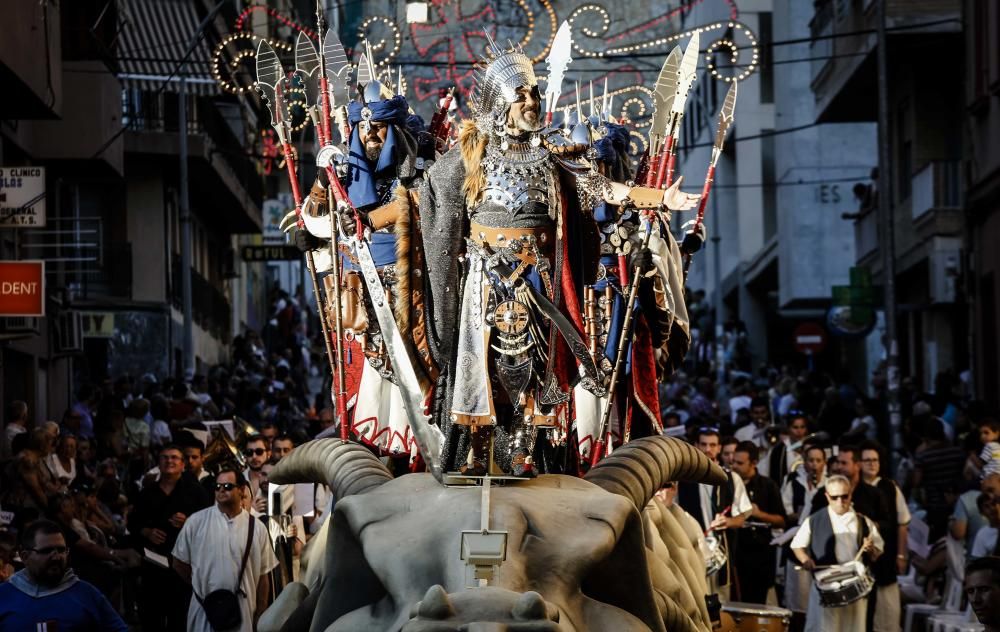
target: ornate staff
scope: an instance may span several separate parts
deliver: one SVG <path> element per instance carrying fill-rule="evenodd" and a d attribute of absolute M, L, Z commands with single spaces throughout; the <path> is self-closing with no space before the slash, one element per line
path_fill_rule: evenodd
<path fill-rule="evenodd" d="M 283 116 L 284 110 L 283 90 L 284 72 L 276 53 L 266 40 L 262 39 L 259 44 L 257 52 L 257 81 L 256 86 L 271 116 L 271 124 L 279 138 L 285 158 L 285 162 L 295 205 L 296 225 L 301 230 L 304 226 L 302 215 L 302 196 L 299 184 L 294 155 L 290 142 L 290 126 Z M 328 358 L 332 371 L 336 372 L 337 368 L 332 351 L 328 327 L 324 311 L 320 305 L 318 313 Z M 315 295 L 318 302 L 321 300 L 315 270 L 315 265 L 312 252 L 306 252 L 306 260 Z"/>
<path fill-rule="evenodd" d="M 733 122 L 737 91 L 737 82 L 733 81 L 729 89 L 719 112 L 717 130 L 695 222 L 692 229 L 685 233 L 681 248 L 684 253 L 684 279 L 686 280 L 692 257 L 703 245 L 703 237 L 700 231 L 702 224 L 710 191 L 714 181 L 714 176 L 717 163 L 720 157 L 727 133 Z"/>
<path fill-rule="evenodd" d="M 331 227 L 331 237 L 330 241 L 333 291 L 334 331 L 336 338 L 336 361 L 338 366 L 335 399 L 340 425 L 340 437 L 344 442 L 349 439 L 344 354 L 344 336 L 341 306 L 341 290 L 339 240 L 339 232 L 335 216 L 336 211 L 330 203 L 334 197 L 328 195 L 328 209 Z M 334 97 L 332 91 L 336 85 L 345 84 L 336 90 L 346 99 L 346 81 L 340 81 L 340 72 L 344 69 L 339 63 L 341 57 L 346 67 L 346 59 L 342 47 L 337 51 L 339 40 L 330 38 L 331 31 L 327 31 L 323 47 L 323 55 L 318 57 L 319 83 L 319 90 L 322 103 L 322 127 L 321 141 L 324 147 L 331 143 L 330 116 Z M 334 186 L 340 184 L 333 163 L 328 159 L 325 163 L 331 194 Z M 322 35 L 325 27 L 325 17 L 321 6 L 317 2 L 317 21 L 318 33 Z M 338 67 L 332 86 L 328 74 L 332 63 Z M 346 71 L 343 78 L 347 78 Z"/>

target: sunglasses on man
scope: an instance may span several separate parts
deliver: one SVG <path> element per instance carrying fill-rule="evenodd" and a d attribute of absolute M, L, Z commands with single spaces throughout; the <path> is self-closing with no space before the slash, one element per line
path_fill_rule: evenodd
<path fill-rule="evenodd" d="M 266 452 L 266 448 L 257 448 L 253 449 L 248 449 L 244 450 L 243 454 L 248 457 L 256 455 L 257 456 L 263 456 Z"/>
<path fill-rule="evenodd" d="M 215 483 L 215 491 L 231 491 L 238 486 L 234 483 Z"/>
<path fill-rule="evenodd" d="M 827 494 L 830 501 L 834 501 L 849 500 L 850 498 L 850 494 L 835 495 Z"/>

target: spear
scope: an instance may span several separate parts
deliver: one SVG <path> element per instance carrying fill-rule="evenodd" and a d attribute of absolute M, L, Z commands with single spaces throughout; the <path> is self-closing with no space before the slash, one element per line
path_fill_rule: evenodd
<path fill-rule="evenodd" d="M 655 186 L 657 168 L 660 162 L 665 159 L 669 150 L 665 141 L 671 138 L 669 127 L 671 107 L 677 94 L 678 71 L 682 54 L 679 45 L 671 51 L 665 60 L 657 79 L 654 89 L 653 99 L 654 111 L 650 126 L 648 151 L 645 157 L 645 185 L 649 187 Z"/>
<path fill-rule="evenodd" d="M 554 112 L 561 93 L 561 86 L 567 67 L 571 61 L 572 43 L 572 37 L 570 25 L 567 21 L 563 21 L 559 28 L 553 40 L 549 55 L 545 58 L 549 71 L 545 93 L 546 105 L 545 126 L 551 125 Z"/>
<path fill-rule="evenodd" d="M 699 56 L 700 34 L 696 31 L 689 42 L 682 59 L 678 70 L 677 91 L 672 103 L 670 113 L 670 136 L 667 143 L 667 155 L 665 160 L 661 159 L 658 166 L 657 173 L 656 188 L 667 188 L 672 184 L 679 133 L 684 114 L 685 105 L 692 85 L 696 77 Z"/>
<path fill-rule="evenodd" d="M 349 437 L 346 388 L 343 319 L 341 309 L 341 288 L 339 242 L 339 232 L 335 219 L 338 212 L 333 203 L 333 196 L 328 196 L 328 209 L 331 226 L 330 248 L 331 252 L 331 271 L 333 291 L 333 328 L 336 341 L 335 348 L 335 360 L 337 365 L 335 391 L 336 409 L 340 424 L 340 436 L 343 441 L 347 441 Z M 318 56 L 317 63 L 319 74 L 319 94 L 321 102 L 324 145 L 331 142 L 330 116 L 333 96 L 329 80 L 330 64 L 338 65 L 338 52 L 346 66 L 346 56 L 330 42 L 330 30 L 323 39 L 323 54 Z M 331 190 L 340 183 L 332 161 L 328 161 L 325 166 Z M 325 16 L 322 8 L 317 1 L 317 23 L 318 33 L 322 36 L 325 26 Z M 343 66 L 338 66 L 338 70 L 334 75 L 338 82 Z"/>
<path fill-rule="evenodd" d="M 686 278 L 693 254 L 701 249 L 703 240 L 699 230 L 702 225 L 710 191 L 713 184 L 716 166 L 721 154 L 728 130 L 732 126 L 737 95 L 737 82 L 733 80 L 719 112 L 717 130 L 694 226 L 684 237 L 681 248 L 684 253 L 684 278 Z"/>
<path fill-rule="evenodd" d="M 276 53 L 266 40 L 262 39 L 259 44 L 257 52 L 257 81 L 256 86 L 271 117 L 271 124 L 279 138 L 285 158 L 285 163 L 295 204 L 296 224 L 300 231 L 305 227 L 302 217 L 302 195 L 299 184 L 294 155 L 290 142 L 290 124 L 284 117 L 284 101 L 283 94 L 284 72 Z M 313 255 L 311 251 L 306 251 L 306 261 L 319 309 L 318 314 L 331 371 L 336 372 L 337 368 L 334 358 L 325 314 L 322 308 Z"/>

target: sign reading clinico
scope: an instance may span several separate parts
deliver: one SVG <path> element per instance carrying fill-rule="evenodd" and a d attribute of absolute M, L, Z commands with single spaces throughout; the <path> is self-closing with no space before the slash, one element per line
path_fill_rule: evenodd
<path fill-rule="evenodd" d="M 44 227 L 46 223 L 46 211 L 45 202 L 46 192 L 44 167 L 24 166 L 26 167 L 0 167 L 0 228 L 27 228 Z"/>

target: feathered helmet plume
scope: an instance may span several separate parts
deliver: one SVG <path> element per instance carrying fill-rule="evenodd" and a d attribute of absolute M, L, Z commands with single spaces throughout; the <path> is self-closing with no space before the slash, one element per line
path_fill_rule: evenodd
<path fill-rule="evenodd" d="M 488 54 L 477 69 L 477 88 L 472 101 L 472 106 L 475 118 L 481 130 L 492 131 L 503 125 L 511 103 L 515 102 L 517 89 L 521 87 L 536 87 L 537 83 L 531 60 L 526 56 L 520 46 L 511 45 L 511 49 L 505 50 L 497 46 L 490 35 L 484 30 L 488 43 Z"/>

